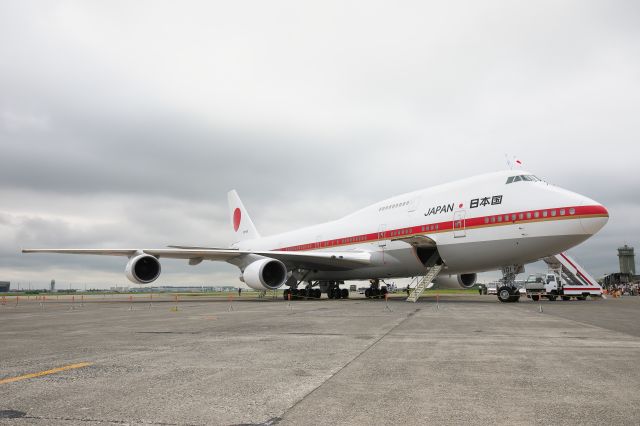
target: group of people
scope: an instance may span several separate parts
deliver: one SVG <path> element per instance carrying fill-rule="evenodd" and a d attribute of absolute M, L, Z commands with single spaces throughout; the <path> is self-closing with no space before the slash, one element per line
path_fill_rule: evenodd
<path fill-rule="evenodd" d="M 626 283 L 624 284 L 617 284 L 608 286 L 603 289 L 603 294 L 608 294 L 614 297 L 629 296 L 636 296 L 640 295 L 640 283 Z"/>

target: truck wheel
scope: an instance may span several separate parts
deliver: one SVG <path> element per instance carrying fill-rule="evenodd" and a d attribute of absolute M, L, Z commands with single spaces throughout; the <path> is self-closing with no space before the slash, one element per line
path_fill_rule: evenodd
<path fill-rule="evenodd" d="M 570 296 L 562 296 L 562 300 L 565 301 L 566 301 L 570 300 Z"/>
<path fill-rule="evenodd" d="M 499 288 L 497 293 L 498 299 L 500 302 L 505 303 L 510 302 L 511 296 L 510 288 L 507 286 L 503 286 Z"/>
<path fill-rule="evenodd" d="M 577 296 L 576 299 L 582 301 L 586 300 L 586 296 Z"/>
<path fill-rule="evenodd" d="M 556 300 L 556 296 L 554 295 L 548 295 L 547 297 L 549 301 L 554 301 Z"/>
<path fill-rule="evenodd" d="M 534 301 L 538 301 L 540 300 L 540 296 L 538 295 L 531 295 L 531 299 Z"/>

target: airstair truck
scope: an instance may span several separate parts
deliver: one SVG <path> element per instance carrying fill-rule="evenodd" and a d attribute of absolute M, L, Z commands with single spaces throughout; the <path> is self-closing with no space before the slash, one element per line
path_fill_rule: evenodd
<path fill-rule="evenodd" d="M 567 300 L 574 298 L 581 300 L 585 300 L 587 296 L 598 297 L 602 296 L 602 288 L 593 277 L 589 274 L 573 259 L 564 253 L 542 259 L 547 263 L 549 269 L 546 274 L 536 274 L 529 276 L 525 284 L 525 288 L 527 296 L 536 301 L 543 297 L 552 301 L 559 297 L 563 300 Z"/>

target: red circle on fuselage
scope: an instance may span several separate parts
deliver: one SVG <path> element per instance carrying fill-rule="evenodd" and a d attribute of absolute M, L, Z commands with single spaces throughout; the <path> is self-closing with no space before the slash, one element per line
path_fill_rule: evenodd
<path fill-rule="evenodd" d="M 234 211 L 233 216 L 233 222 L 234 230 L 237 232 L 239 228 L 241 220 L 241 210 L 238 208 L 237 207 Z"/>

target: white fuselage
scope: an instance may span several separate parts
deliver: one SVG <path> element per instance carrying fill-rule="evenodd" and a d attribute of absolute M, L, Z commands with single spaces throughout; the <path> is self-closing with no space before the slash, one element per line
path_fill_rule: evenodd
<path fill-rule="evenodd" d="M 512 170 L 482 175 L 393 197 L 369 206 L 337 220 L 273 236 L 241 241 L 232 246 L 244 250 L 322 251 L 366 251 L 371 253 L 372 266 L 344 271 L 318 271 L 310 275 L 308 279 L 329 280 L 340 280 L 416 276 L 424 273 L 425 267 L 414 248 L 406 239 L 418 237 L 435 245 L 445 265 L 445 274 L 471 273 L 497 269 L 504 266 L 525 264 L 564 251 L 581 243 L 603 227 L 608 219 L 608 212 L 602 205 L 589 198 L 548 184 L 521 170 Z M 507 184 L 515 176 L 528 176 Z"/>

